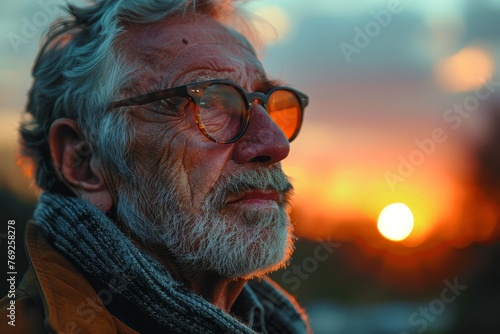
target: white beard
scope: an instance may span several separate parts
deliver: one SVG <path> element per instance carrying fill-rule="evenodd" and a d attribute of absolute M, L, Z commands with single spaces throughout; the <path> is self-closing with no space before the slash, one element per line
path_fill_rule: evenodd
<path fill-rule="evenodd" d="M 119 191 L 119 204 L 117 210 L 118 217 L 130 232 L 143 244 L 167 250 L 184 273 L 200 273 L 212 271 L 228 278 L 248 278 L 265 274 L 286 265 L 293 251 L 294 237 L 292 233 L 293 229 L 286 211 L 287 201 L 291 186 L 281 169 L 262 169 L 243 172 L 237 175 L 232 175 L 226 180 L 217 183 L 200 210 L 195 216 L 187 214 L 188 203 L 182 203 L 179 190 L 175 189 L 175 182 L 170 181 L 166 187 L 162 181 L 151 184 L 145 184 L 144 180 L 161 180 L 161 178 L 147 177 L 125 184 Z M 224 206 L 228 194 L 240 192 L 250 188 L 263 189 L 276 189 L 284 194 L 285 200 L 277 206 L 259 210 L 247 210 L 231 214 L 224 214 L 220 211 Z"/>

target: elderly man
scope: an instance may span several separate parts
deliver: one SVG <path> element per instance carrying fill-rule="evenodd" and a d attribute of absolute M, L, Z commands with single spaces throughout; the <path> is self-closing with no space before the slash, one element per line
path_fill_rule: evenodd
<path fill-rule="evenodd" d="M 289 143 L 299 133 L 307 95 L 267 78 L 253 48 L 241 34 L 229 27 L 229 21 L 244 25 L 241 14 L 227 2 L 179 0 L 104 0 L 86 8 L 69 7 L 72 18 L 58 23 L 51 30 L 34 67 L 34 83 L 29 95 L 26 118 L 20 128 L 24 159 L 33 165 L 37 185 L 43 190 L 33 220 L 27 228 L 26 243 L 31 265 L 15 295 L 15 327 L 8 323 L 13 299 L 3 298 L 1 332 L 110 333 L 301 333 L 310 331 L 306 317 L 300 306 L 264 274 L 284 266 L 292 253 L 294 238 L 286 210 L 292 187 L 279 166 L 289 152 Z"/>

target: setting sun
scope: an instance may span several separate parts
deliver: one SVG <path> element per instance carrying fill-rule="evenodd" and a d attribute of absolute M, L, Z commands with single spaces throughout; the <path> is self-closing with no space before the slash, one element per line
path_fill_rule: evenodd
<path fill-rule="evenodd" d="M 406 238 L 412 231 L 414 224 L 414 219 L 413 214 L 409 207 L 402 203 L 394 203 L 385 207 L 380 214 L 378 220 L 378 229 L 383 236 L 388 239 L 394 241 L 400 241 Z"/>

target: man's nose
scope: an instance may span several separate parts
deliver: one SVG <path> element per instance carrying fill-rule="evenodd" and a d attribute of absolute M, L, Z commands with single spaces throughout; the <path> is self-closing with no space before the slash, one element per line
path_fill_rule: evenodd
<path fill-rule="evenodd" d="M 237 142 L 233 154 L 233 160 L 239 163 L 258 163 L 267 166 L 272 165 L 282 160 L 288 156 L 290 149 L 290 145 L 288 140 L 282 131 L 270 117 L 268 113 L 261 104 L 256 101 L 252 103 L 251 118 L 247 130 L 243 136 Z"/>

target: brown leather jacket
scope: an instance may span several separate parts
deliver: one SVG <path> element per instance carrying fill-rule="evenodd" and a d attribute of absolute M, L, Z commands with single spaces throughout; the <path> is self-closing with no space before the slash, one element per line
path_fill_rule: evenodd
<path fill-rule="evenodd" d="M 15 327 L 8 324 L 10 320 L 8 316 L 11 311 L 7 309 L 10 305 L 10 299 L 6 295 L 0 302 L 0 333 L 62 333 L 66 334 L 87 333 L 138 333 L 110 314 L 100 300 L 96 292 L 82 274 L 66 259 L 51 246 L 38 228 L 32 222 L 27 225 L 26 242 L 26 247 L 31 264 L 18 287 L 15 294 Z"/>

